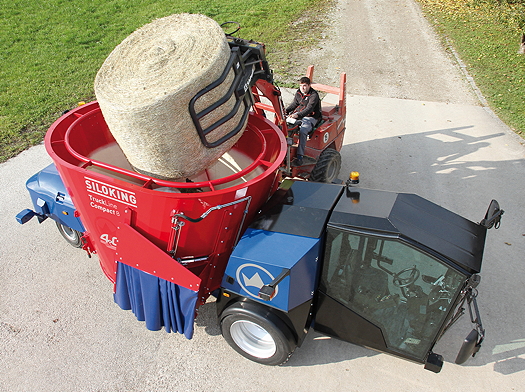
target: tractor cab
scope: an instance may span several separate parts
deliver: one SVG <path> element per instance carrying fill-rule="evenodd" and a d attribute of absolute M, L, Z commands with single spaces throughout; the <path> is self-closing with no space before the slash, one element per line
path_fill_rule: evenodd
<path fill-rule="evenodd" d="M 455 362 L 462 363 L 479 350 L 484 334 L 476 303 L 476 294 L 487 229 L 498 224 L 503 212 L 494 200 L 484 220 L 477 224 L 416 195 L 354 188 L 337 185 L 297 181 L 287 180 L 268 202 L 234 249 L 226 269 L 217 308 L 223 334 L 234 349 L 251 360 L 272 365 L 285 362 L 295 348 L 301 344 L 310 326 L 327 335 L 424 364 L 426 369 L 439 373 L 443 363 L 442 356 L 432 352 L 434 345 L 446 330 L 469 308 L 474 328 L 466 340 Z"/>
<path fill-rule="evenodd" d="M 486 233 L 486 228 L 461 217 L 416 195 L 361 189 L 357 192 L 347 191 L 347 196 L 340 199 L 333 212 L 327 227 L 325 253 L 318 294 L 315 329 L 338 338 L 425 364 L 427 369 L 439 372 L 443 361 L 440 355 L 432 353 L 432 348 L 456 313 L 456 309 L 470 290 L 471 278 L 480 271 Z M 483 338 L 478 335 L 476 343 Z"/>

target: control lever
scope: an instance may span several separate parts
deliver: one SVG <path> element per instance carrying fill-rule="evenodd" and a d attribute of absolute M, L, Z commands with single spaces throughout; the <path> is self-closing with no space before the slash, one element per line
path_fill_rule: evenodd
<path fill-rule="evenodd" d="M 258 294 L 259 297 L 265 301 L 269 301 L 274 297 L 276 290 L 276 286 L 286 277 L 290 275 L 290 270 L 288 269 L 283 269 L 281 273 L 270 283 L 266 285 L 262 286 Z"/>

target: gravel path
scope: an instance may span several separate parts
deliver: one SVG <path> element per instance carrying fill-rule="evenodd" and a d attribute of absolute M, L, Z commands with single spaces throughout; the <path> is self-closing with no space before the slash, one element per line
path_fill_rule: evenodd
<path fill-rule="evenodd" d="M 473 92 L 453 57 L 442 48 L 428 21 L 424 18 L 418 5 L 412 0 L 363 0 L 355 1 L 339 0 L 334 10 L 330 29 L 321 43 L 309 56 L 309 62 L 317 65 L 319 81 L 329 84 L 337 83 L 339 71 L 347 72 L 347 90 L 349 94 L 429 101 L 470 104 L 478 105 L 479 101 Z"/>

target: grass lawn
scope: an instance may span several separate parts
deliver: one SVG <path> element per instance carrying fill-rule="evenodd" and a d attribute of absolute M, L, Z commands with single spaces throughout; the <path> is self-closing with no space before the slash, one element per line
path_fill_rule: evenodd
<path fill-rule="evenodd" d="M 94 100 L 93 84 L 96 73 L 107 56 L 122 40 L 139 27 L 157 18 L 181 12 L 202 13 L 221 23 L 228 21 L 237 21 L 243 26 L 237 37 L 259 40 L 267 45 L 269 61 L 284 82 L 288 74 L 292 72 L 289 58 L 290 48 L 293 43 L 302 42 L 306 45 L 316 39 L 315 33 L 304 35 L 314 23 L 321 30 L 320 18 L 331 2 L 322 0 L 237 0 L 222 1 L 206 0 L 87 0 L 76 2 L 61 0 L 0 0 L 0 14 L 2 22 L 0 26 L 0 163 L 31 146 L 40 142 L 50 124 L 66 109 L 72 108 L 80 101 Z M 292 23 L 299 20 L 303 23 Z"/>
<path fill-rule="evenodd" d="M 522 34 L 525 30 L 525 0 L 419 0 L 423 7 L 424 12 L 428 15 L 440 34 L 447 37 L 463 61 L 494 112 L 518 134 L 525 138 L 525 54 L 517 54 Z"/>
<path fill-rule="evenodd" d="M 323 29 L 322 16 L 334 0 L 231 0 L 227 2 L 212 0 L 85 0 L 81 2 L 58 0 L 0 0 L 0 15 L 3 22 L 0 26 L 0 163 L 41 141 L 49 125 L 66 109 L 72 108 L 80 101 L 94 100 L 93 83 L 96 72 L 112 49 L 134 30 L 156 18 L 182 12 L 207 14 L 218 22 L 237 21 L 243 26 L 238 36 L 257 40 L 267 44 L 269 61 L 281 84 L 295 80 L 297 71 L 291 58 L 292 45 L 295 53 L 298 45 L 308 46 L 314 43 Z M 525 55 L 517 54 L 520 36 L 525 28 L 525 0 L 418 0 L 440 33 L 448 38 L 465 63 L 494 111 L 519 134 L 525 137 Z"/>

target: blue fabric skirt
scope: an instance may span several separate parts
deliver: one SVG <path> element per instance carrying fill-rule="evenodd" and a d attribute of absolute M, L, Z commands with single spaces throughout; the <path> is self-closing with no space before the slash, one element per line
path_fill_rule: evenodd
<path fill-rule="evenodd" d="M 167 333 L 172 332 L 183 333 L 188 339 L 192 339 L 194 328 L 195 308 L 199 292 L 191 290 L 159 278 L 119 262 L 117 272 L 116 291 L 114 295 L 115 302 L 124 310 L 132 310 L 139 321 L 145 321 L 147 329 L 156 331 L 164 327 Z"/>

